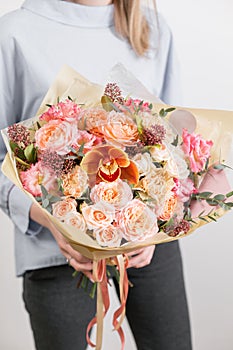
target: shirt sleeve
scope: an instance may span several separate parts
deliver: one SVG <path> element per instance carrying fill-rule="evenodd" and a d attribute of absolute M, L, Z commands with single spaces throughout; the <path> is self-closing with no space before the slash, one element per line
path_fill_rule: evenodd
<path fill-rule="evenodd" d="M 0 129 L 6 128 L 8 126 L 20 121 L 20 76 L 17 76 L 17 64 L 18 64 L 15 53 L 15 42 L 13 38 L 9 38 L 4 32 L 4 27 L 1 31 L 0 48 L 0 125 Z M 13 185 L 11 181 L 0 171 L 0 208 L 7 214 L 22 233 L 35 235 L 40 232 L 41 226 L 35 222 L 31 221 L 29 217 L 30 208 L 32 203 L 30 198 L 23 193 L 20 189 Z M 6 148 L 2 137 L 0 135 L 0 166 L 1 166 L 6 153 Z"/>

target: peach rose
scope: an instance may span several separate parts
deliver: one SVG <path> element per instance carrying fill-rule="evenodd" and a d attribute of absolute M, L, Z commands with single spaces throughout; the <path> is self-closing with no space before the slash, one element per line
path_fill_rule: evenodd
<path fill-rule="evenodd" d="M 101 202 L 96 203 L 98 204 L 90 205 L 83 205 L 82 208 L 82 213 L 85 220 L 87 224 L 88 229 L 96 229 L 106 227 L 110 225 L 112 225 L 111 224 L 115 218 L 115 207 L 107 203 Z"/>
<path fill-rule="evenodd" d="M 118 228 L 112 225 L 105 227 L 94 230 L 94 236 L 97 242 L 100 246 L 109 247 L 119 247 L 121 243 L 122 237 L 122 231 Z"/>
<path fill-rule="evenodd" d="M 117 223 L 123 233 L 123 237 L 128 241 L 142 241 L 152 236 L 158 232 L 157 217 L 147 205 L 140 200 L 134 199 L 125 207 L 117 214 Z"/>
<path fill-rule="evenodd" d="M 62 181 L 63 192 L 65 196 L 71 196 L 77 198 L 81 196 L 83 192 L 87 189 L 88 185 L 88 177 L 86 173 L 82 170 L 80 166 L 76 165 L 70 172 L 66 174 L 62 175 L 61 179 Z"/>
<path fill-rule="evenodd" d="M 138 133 L 137 126 L 130 116 L 129 118 L 126 114 L 113 111 L 111 111 L 108 116 L 107 124 L 102 127 L 102 133 L 104 138 L 108 143 L 117 147 L 121 147 L 132 146 L 138 139 Z"/>
<path fill-rule="evenodd" d="M 38 161 L 35 165 L 31 165 L 30 169 L 20 172 L 20 178 L 23 186 L 25 190 L 32 194 L 34 196 L 42 196 L 41 188 L 40 184 L 44 186 L 48 192 L 55 192 L 58 188 L 57 182 L 53 172 L 49 169 L 45 167 L 43 167 L 41 161 Z"/>
<path fill-rule="evenodd" d="M 68 198 L 63 199 L 65 200 L 59 201 L 57 202 L 52 205 L 53 215 L 55 217 L 60 220 L 63 220 L 64 218 L 64 217 L 73 212 L 74 213 L 76 212 L 77 202 L 74 200 L 76 199 Z"/>
<path fill-rule="evenodd" d="M 90 109 L 86 109 L 82 110 L 79 116 L 78 128 L 81 130 L 87 130 L 91 132 L 91 133 L 101 137 L 102 135 L 102 126 L 107 124 L 108 113 L 103 109 L 101 108 L 88 108 Z"/>
<path fill-rule="evenodd" d="M 71 145 L 72 145 L 77 137 L 77 127 L 76 123 L 72 122 L 57 120 L 51 120 L 46 124 L 36 131 L 35 136 L 36 146 L 41 150 L 39 151 L 50 150 L 51 152 L 55 152 L 60 155 L 66 155 L 70 150 Z"/>
<path fill-rule="evenodd" d="M 175 210 L 175 209 L 177 202 L 177 196 L 173 193 L 175 192 L 171 192 L 170 196 L 166 199 L 165 204 L 163 208 L 162 213 L 159 217 L 160 220 L 167 221 L 172 217 Z"/>
<path fill-rule="evenodd" d="M 129 185 L 125 182 L 119 179 L 115 181 L 110 183 L 105 182 L 101 182 L 93 187 L 90 194 L 91 200 L 95 203 L 100 202 L 98 201 L 103 201 L 112 205 L 117 209 L 124 207 L 129 201 L 133 199 L 133 194 L 131 189 Z"/>
<path fill-rule="evenodd" d="M 72 226 L 85 233 L 87 228 L 86 225 L 86 223 L 83 216 L 80 213 L 76 212 L 72 212 L 70 213 L 64 217 L 64 223 L 68 225 Z"/>

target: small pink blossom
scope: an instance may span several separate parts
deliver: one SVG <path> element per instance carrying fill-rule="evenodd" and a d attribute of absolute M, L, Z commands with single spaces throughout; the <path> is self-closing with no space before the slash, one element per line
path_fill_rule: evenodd
<path fill-rule="evenodd" d="M 174 191 L 178 197 L 183 203 L 187 202 L 190 198 L 191 194 L 196 193 L 197 191 L 192 180 L 189 178 L 184 179 L 180 179 L 174 178 L 174 182 L 176 186 L 175 185 Z"/>
<path fill-rule="evenodd" d="M 57 190 L 57 185 L 56 178 L 50 169 L 43 167 L 41 161 L 40 161 L 35 164 L 36 165 L 31 165 L 30 169 L 21 172 L 20 174 L 20 178 L 22 182 L 23 188 L 34 196 L 42 196 L 40 184 L 41 185 L 42 185 L 46 188 L 48 192 Z"/>
<path fill-rule="evenodd" d="M 40 116 L 40 120 L 43 120 L 48 122 L 52 120 L 67 120 L 65 121 L 77 120 L 80 112 L 80 108 L 77 104 L 72 101 L 66 98 L 65 102 L 60 102 L 56 105 L 52 105 L 47 111 Z"/>
<path fill-rule="evenodd" d="M 90 134 L 90 133 L 84 130 L 79 130 L 78 133 L 77 138 L 71 147 L 78 151 L 82 145 L 84 145 L 83 152 L 84 154 L 90 150 L 95 146 L 100 145 L 102 142 L 102 138 L 100 137 L 95 136 L 94 134 Z"/>
<path fill-rule="evenodd" d="M 188 133 L 187 129 L 184 129 L 183 132 L 182 136 L 183 140 L 183 143 L 182 147 L 185 154 L 189 159 L 190 164 L 190 168 L 192 172 L 197 173 L 203 170 L 205 166 L 206 162 L 210 156 L 210 150 L 213 145 L 213 142 L 204 140 L 201 135 L 192 133 L 193 134 Z"/>
<path fill-rule="evenodd" d="M 129 98 L 124 102 L 124 105 L 128 107 L 132 112 L 135 112 L 135 109 L 138 109 L 143 112 L 151 112 L 151 109 L 149 107 L 149 102 L 145 102 L 139 99 L 135 99 Z"/>

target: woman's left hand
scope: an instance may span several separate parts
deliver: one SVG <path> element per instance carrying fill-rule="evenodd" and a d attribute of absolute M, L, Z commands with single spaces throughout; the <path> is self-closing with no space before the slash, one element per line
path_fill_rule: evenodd
<path fill-rule="evenodd" d="M 155 250 L 155 245 L 151 245 L 153 246 L 148 246 L 132 252 L 126 254 L 129 258 L 129 263 L 127 268 L 132 268 L 130 267 L 139 268 L 144 267 L 150 264 L 151 261 Z"/>

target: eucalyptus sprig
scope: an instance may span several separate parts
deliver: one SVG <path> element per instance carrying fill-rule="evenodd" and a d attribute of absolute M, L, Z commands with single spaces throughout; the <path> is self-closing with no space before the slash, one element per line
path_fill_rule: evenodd
<path fill-rule="evenodd" d="M 37 201 L 41 203 L 42 207 L 42 208 L 46 209 L 49 213 L 52 213 L 52 204 L 57 203 L 55 202 L 61 201 L 61 198 L 57 196 L 55 196 L 49 193 L 46 188 L 42 185 L 40 185 L 41 189 L 42 195 L 41 197 L 35 197 Z"/>
<path fill-rule="evenodd" d="M 214 194 L 211 192 L 205 192 L 197 193 L 192 195 L 192 199 L 198 200 L 199 201 L 203 200 L 211 206 L 218 206 L 225 210 L 230 210 L 233 206 L 233 202 L 229 201 L 227 203 L 228 198 L 232 197 L 233 195 L 233 191 L 230 192 L 225 195 L 221 194 L 212 195 Z"/>

